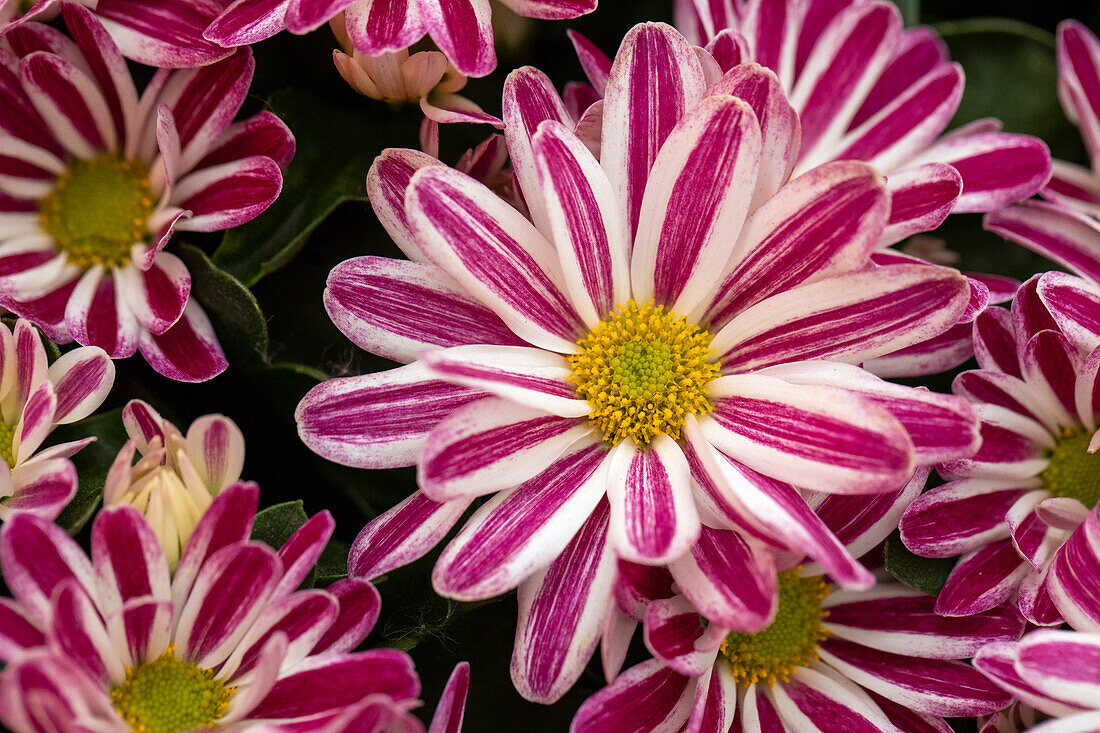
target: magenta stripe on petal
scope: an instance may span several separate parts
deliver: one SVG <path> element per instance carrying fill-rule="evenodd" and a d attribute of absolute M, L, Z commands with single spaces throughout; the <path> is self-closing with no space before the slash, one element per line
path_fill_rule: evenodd
<path fill-rule="evenodd" d="M 999 605 L 1008 599 L 1030 567 L 1018 554 L 1010 540 L 1001 540 L 964 555 L 952 571 L 936 602 L 935 612 L 949 616 L 964 616 L 986 611 Z"/>
<path fill-rule="evenodd" d="M 375 518 L 363 528 L 353 544 L 348 559 L 348 575 L 372 580 L 421 557 L 434 547 L 451 529 L 468 507 L 470 499 L 460 499 L 444 503 L 435 502 L 419 491 Z"/>
<path fill-rule="evenodd" d="M 577 733 L 650 733 L 654 731 L 676 731 L 686 722 L 689 715 L 693 689 L 692 679 L 681 675 L 664 665 L 660 660 L 652 659 L 634 667 L 619 676 L 614 682 L 587 700 L 576 713 L 571 730 Z"/>
<path fill-rule="evenodd" d="M 419 2 L 418 5 L 425 28 L 433 40 L 463 75 L 481 78 L 491 72 L 496 66 L 491 20 L 491 10 L 488 0 L 433 0 L 429 2 Z"/>

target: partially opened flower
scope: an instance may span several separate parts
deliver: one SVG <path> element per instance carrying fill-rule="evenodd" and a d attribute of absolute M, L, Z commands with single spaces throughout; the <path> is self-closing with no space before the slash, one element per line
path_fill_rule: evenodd
<path fill-rule="evenodd" d="M 131 507 L 107 507 L 93 523 L 91 560 L 62 529 L 38 517 L 19 515 L 0 528 L 0 565 L 13 598 L 0 602 L 0 653 L 6 665 L 0 686 L 0 719 L 14 731 L 185 731 L 197 729 L 247 728 L 249 723 L 300 730 L 380 730 L 395 721 L 407 720 L 421 686 L 408 656 L 390 648 L 352 653 L 368 634 L 379 613 L 379 595 L 367 581 L 347 578 L 323 590 L 298 590 L 327 543 L 335 523 L 326 511 L 311 518 L 277 551 L 250 539 L 258 492 L 254 485 L 237 484 L 217 497 L 196 530 L 174 575 L 170 572 L 161 546 L 145 519 Z"/>
<path fill-rule="evenodd" d="M 127 0 L 0 0 L 0 35 L 25 22 L 48 22 L 56 17 L 64 3 L 77 3 L 89 9 L 104 25 L 124 56 L 144 64 L 166 68 L 189 68 L 213 63 L 227 57 L 231 52 L 217 44 L 202 38 L 202 32 L 227 3 L 223 0 L 210 0 L 201 3 L 190 0 L 159 0 L 155 3 L 138 3 Z"/>
<path fill-rule="evenodd" d="M 140 98 L 122 56 L 98 20 L 85 8 L 65 3 L 62 11 L 74 40 L 44 24 L 28 23 L 10 31 L 3 40 L 11 48 L 0 76 L 5 101 L 0 116 L 0 304 L 37 324 L 56 342 L 100 346 L 114 358 L 128 357 L 138 350 L 163 375 L 186 382 L 208 379 L 223 371 L 227 363 L 206 315 L 190 297 L 191 278 L 182 260 L 163 250 L 174 230 L 213 232 L 252 220 L 274 200 L 282 186 L 281 166 L 293 155 L 293 139 L 283 124 L 269 112 L 238 122 L 232 121 L 247 93 L 253 70 L 252 54 L 246 49 L 219 63 L 196 70 L 158 71 Z"/>
<path fill-rule="evenodd" d="M 1100 501 L 1100 459 L 1095 396 L 1100 355 L 1100 287 L 1063 273 L 1048 273 L 1026 282 L 1013 301 L 1011 313 L 999 308 L 987 310 L 975 322 L 975 346 L 980 369 L 961 373 L 954 382 L 954 391 L 972 400 L 981 420 L 982 446 L 973 457 L 947 462 L 938 469 L 949 482 L 920 496 L 901 520 L 902 540 L 919 555 L 938 557 L 961 555 L 938 599 L 937 611 L 952 615 L 969 615 L 998 605 L 1018 593 L 1021 610 L 1032 623 L 1055 624 L 1061 621 L 1042 576 L 1057 549 Z"/>
<path fill-rule="evenodd" d="M 92 438 L 55 445 L 40 451 L 43 441 L 57 425 L 73 423 L 91 414 L 103 402 L 114 383 L 115 366 L 101 349 L 92 347 L 73 349 L 48 366 L 46 352 L 36 329 L 28 321 L 18 320 L 13 331 L 0 322 L 0 520 L 6 520 L 18 512 L 29 512 L 51 520 L 57 517 L 77 490 L 77 473 L 69 458 L 90 442 Z"/>
<path fill-rule="evenodd" d="M 328 22 L 339 12 L 345 11 L 348 34 L 354 47 L 365 56 L 378 56 L 384 53 L 405 50 L 428 35 L 462 75 L 477 77 L 488 75 L 496 66 L 491 19 L 492 12 L 489 0 L 327 0 L 323 2 L 304 0 L 240 0 L 229 5 L 206 29 L 203 37 L 229 47 L 253 44 L 286 29 L 297 34 L 309 33 Z M 597 0 L 499 0 L 521 16 L 542 19 L 566 19 L 578 17 L 596 9 Z"/>
<path fill-rule="evenodd" d="M 432 578 L 438 592 L 459 599 L 487 598 L 520 586 L 520 628 L 512 674 L 523 695 L 551 701 L 568 689 L 595 645 L 614 557 L 682 569 L 677 582 L 707 586 L 717 568 L 699 569 L 692 554 L 705 524 L 793 545 L 856 587 L 873 581 L 809 510 L 804 493 L 869 494 L 899 490 L 931 456 L 967 455 L 977 446 L 972 415 L 961 400 L 883 383 L 855 364 L 939 333 L 964 311 L 967 281 L 955 271 L 926 265 L 869 265 L 886 222 L 888 200 L 880 174 L 860 162 L 830 163 L 787 183 L 793 114 L 766 71 L 750 66 L 729 72 L 727 93 L 704 98 L 705 82 L 695 51 L 669 26 L 637 26 L 624 40 L 605 102 L 602 164 L 561 119 L 543 120 L 548 79 L 531 68 L 511 75 L 505 111 L 538 127 L 532 138 L 505 128 L 511 156 L 522 182 L 534 225 L 482 184 L 416 151 L 385 151 L 367 178 L 372 204 L 412 263 L 365 256 L 341 264 L 330 275 L 325 303 L 333 320 L 358 346 L 408 364 L 388 372 L 326 382 L 307 393 L 296 412 L 301 436 L 312 449 L 331 460 L 368 469 L 416 464 L 422 491 L 367 526 L 352 550 L 351 573 L 371 578 L 421 555 L 442 538 L 476 497 L 493 495 L 445 550 Z M 756 108 L 732 93 L 760 85 L 768 93 L 748 95 Z"/>
<path fill-rule="evenodd" d="M 244 438 L 236 424 L 222 415 L 206 415 L 195 420 L 189 428 L 186 437 L 171 423 L 164 419 L 149 405 L 139 400 L 132 400 L 123 408 L 123 420 L 129 439 L 109 470 L 104 487 L 104 506 L 121 505 L 133 506 L 146 517 L 164 551 L 170 570 L 174 572 L 191 535 L 216 496 L 240 478 L 244 460 Z M 137 463 L 133 463 L 135 451 L 142 456 Z"/>

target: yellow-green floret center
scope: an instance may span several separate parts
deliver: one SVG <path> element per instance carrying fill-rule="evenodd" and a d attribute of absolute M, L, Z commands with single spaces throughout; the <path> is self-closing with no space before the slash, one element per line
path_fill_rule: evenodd
<path fill-rule="evenodd" d="M 13 467 L 15 463 L 14 456 L 14 445 L 15 427 L 8 424 L 0 417 L 0 459 L 9 467 Z"/>
<path fill-rule="evenodd" d="M 827 635 L 822 623 L 828 612 L 821 607 L 831 587 L 820 577 L 803 578 L 796 575 L 797 568 L 779 574 L 779 599 L 776 617 L 772 624 L 762 631 L 754 634 L 733 633 L 728 636 L 720 648 L 720 656 L 729 666 L 736 681 L 742 686 L 762 681 L 770 687 L 778 680 L 787 681 L 791 673 L 817 659 L 820 645 Z"/>
<path fill-rule="evenodd" d="M 1092 432 L 1077 428 L 1066 428 L 1049 457 L 1049 465 L 1041 474 L 1044 487 L 1055 496 L 1077 499 L 1090 508 L 1095 507 L 1100 499 L 1100 451 L 1089 454 L 1088 449 L 1092 436 Z"/>
<path fill-rule="evenodd" d="M 160 658 L 129 671 L 124 682 L 112 690 L 111 697 L 114 707 L 135 733 L 180 733 L 212 726 L 218 718 L 224 715 L 235 688 L 228 688 L 213 678 L 213 671 L 176 659 L 171 647 Z"/>
<path fill-rule="evenodd" d="M 123 266 L 129 262 L 131 247 L 145 238 L 148 219 L 153 210 L 154 202 L 148 176 L 148 167 L 140 161 L 122 159 L 114 155 L 104 154 L 90 160 L 75 160 L 55 180 L 54 190 L 38 201 L 40 225 L 50 235 L 72 264 L 86 268 L 99 263 L 108 268 Z"/>
<path fill-rule="evenodd" d="M 712 409 L 706 389 L 708 383 L 719 375 L 719 365 L 710 346 L 711 334 L 661 306 L 650 303 L 639 307 L 632 299 L 606 317 L 578 342 L 579 351 L 568 358 L 572 367 L 571 380 L 579 397 L 588 401 L 592 409 L 588 419 L 610 445 L 629 437 L 644 449 L 660 433 L 679 439 L 686 416 L 706 414 Z"/>

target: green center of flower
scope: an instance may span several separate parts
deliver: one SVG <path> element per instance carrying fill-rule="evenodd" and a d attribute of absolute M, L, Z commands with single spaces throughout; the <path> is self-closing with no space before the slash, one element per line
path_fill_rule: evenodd
<path fill-rule="evenodd" d="M 1091 432 L 1082 429 L 1066 428 L 1049 457 L 1049 465 L 1041 474 L 1044 487 L 1055 496 L 1078 499 L 1087 507 L 1092 508 L 1100 501 L 1100 450 L 1096 453 L 1088 453 L 1088 447 L 1092 436 Z"/>
<path fill-rule="evenodd" d="M 140 161 L 124 160 L 108 153 L 91 160 L 75 160 L 56 178 L 54 190 L 38 201 L 40 223 L 43 230 L 53 238 L 72 264 L 85 268 L 100 264 L 108 268 L 123 266 L 129 262 L 131 247 L 145 237 L 148 218 L 152 214 L 154 201 L 148 177 L 148 167 Z"/>
<path fill-rule="evenodd" d="M 111 691 L 112 704 L 133 731 L 143 733 L 176 733 L 207 728 L 226 713 L 229 701 L 235 692 L 235 688 L 228 688 L 214 679 L 212 670 L 197 667 L 193 664 L 175 659 L 174 649 L 170 648 L 157 660 L 128 671 L 126 680 Z"/>
<path fill-rule="evenodd" d="M 0 459 L 9 467 L 13 467 L 15 463 L 14 457 L 15 451 L 14 447 L 15 427 L 7 424 L 3 419 L 0 419 Z"/>
<path fill-rule="evenodd" d="M 807 578 L 798 577 L 796 568 L 779 574 L 779 601 L 776 617 L 772 624 L 762 631 L 754 634 L 733 633 L 728 636 L 720 648 L 720 657 L 727 662 L 737 682 L 743 686 L 763 680 L 770 688 L 778 680 L 787 681 L 791 673 L 817 659 L 820 644 L 828 635 L 822 623 L 828 612 L 820 608 L 831 587 L 819 576 Z"/>
<path fill-rule="evenodd" d="M 591 403 L 590 421 L 608 443 L 615 444 L 628 437 L 644 449 L 658 435 L 663 433 L 678 439 L 687 414 L 702 415 L 712 410 L 705 386 L 719 375 L 719 366 L 710 347 L 711 334 L 653 303 L 640 307 L 632 300 L 606 317 L 586 336 L 577 343 L 581 350 L 569 357 L 577 395 Z"/>

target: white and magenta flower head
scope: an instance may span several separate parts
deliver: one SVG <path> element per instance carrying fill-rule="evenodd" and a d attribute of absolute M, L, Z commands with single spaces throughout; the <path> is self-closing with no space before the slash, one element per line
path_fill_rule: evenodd
<path fill-rule="evenodd" d="M 961 556 L 939 597 L 937 611 L 952 615 L 965 615 L 996 606 L 1019 592 L 1020 609 L 1033 624 L 1057 624 L 1061 618 L 1052 603 L 1052 588 L 1042 577 L 1057 549 L 1100 501 L 1100 439 L 1097 435 L 1097 377 L 1100 366 L 1100 286 L 1064 273 L 1046 273 L 1023 284 L 1009 310 L 991 308 L 975 320 L 975 346 L 980 369 L 961 373 L 954 382 L 954 391 L 973 401 L 981 421 L 982 446 L 974 456 L 941 464 L 939 471 L 949 482 L 922 495 L 908 508 L 901 522 L 902 539 L 917 554 L 935 557 Z"/>
<path fill-rule="evenodd" d="M 844 0 L 828 3 L 812 3 L 799 0 L 714 2 L 710 0 L 676 0 L 677 25 L 695 42 L 706 46 L 722 71 L 750 59 L 775 71 L 802 123 L 802 143 L 795 175 L 829 160 L 863 159 L 886 174 L 893 204 L 884 244 L 896 242 L 908 235 L 934 228 L 951 212 L 988 212 L 1035 194 L 1051 177 L 1051 157 L 1046 145 L 1035 137 L 1000 132 L 1000 121 L 985 118 L 943 135 L 961 100 L 964 84 L 962 67 L 949 61 L 946 47 L 937 32 L 925 26 L 904 30 L 900 13 L 893 3 L 876 0 Z M 586 70 L 599 81 L 599 64 L 589 62 Z"/>
<path fill-rule="evenodd" d="M 575 733 L 646 733 L 650 731 L 692 730 L 701 733 L 777 733 L 815 730 L 900 732 L 950 730 L 943 718 L 991 714 L 1013 699 L 964 661 L 988 643 L 1016 642 L 1025 626 L 1019 612 L 1008 604 L 965 619 L 944 617 L 933 612 L 934 598 L 883 578 L 874 589 L 862 591 L 835 590 L 826 578 L 793 568 L 779 574 L 779 600 L 772 623 L 756 633 L 738 633 L 706 621 L 685 597 L 668 590 L 644 606 L 644 639 L 654 658 L 618 674 L 609 669 L 610 684 L 581 706 L 570 729 Z"/>
<path fill-rule="evenodd" d="M 69 458 L 90 442 L 93 438 L 55 445 L 40 451 L 43 441 L 57 425 L 73 423 L 89 415 L 100 406 L 114 384 L 115 366 L 101 349 L 94 347 L 77 348 L 65 354 L 50 365 L 38 331 L 27 321 L 19 319 L 13 329 L 0 322 L 0 520 L 6 520 L 19 512 L 29 512 L 50 520 L 55 519 L 77 490 L 77 473 Z"/>
<path fill-rule="evenodd" d="M 486 598 L 518 587 L 521 611 L 513 678 L 531 699 L 552 700 L 566 690 L 595 646 L 614 557 L 673 568 L 679 582 L 715 583 L 692 553 L 705 527 L 734 530 L 812 555 L 845 583 L 864 588 L 874 581 L 808 509 L 807 495 L 891 493 L 906 485 L 919 465 L 972 453 L 978 438 L 971 409 L 957 398 L 886 384 L 855 365 L 935 335 L 956 323 L 968 303 L 968 281 L 955 271 L 923 264 L 875 265 L 869 260 L 888 222 L 888 196 L 880 173 L 860 162 L 829 163 L 787 183 L 799 124 L 772 73 L 756 65 L 737 66 L 708 97 L 702 67 L 693 48 L 670 27 L 651 23 L 628 33 L 612 71 L 604 106 L 601 161 L 573 131 L 547 77 L 532 68 L 512 73 L 505 92 L 506 139 L 534 224 L 476 180 L 415 151 L 386 150 L 367 176 L 373 207 L 411 262 L 365 257 L 344 262 L 330 273 L 325 299 L 331 318 L 358 346 L 408 365 L 378 374 L 332 380 L 311 390 L 297 408 L 298 431 L 308 446 L 331 460 L 368 469 L 416 465 L 421 492 L 365 527 L 350 555 L 351 573 L 371 578 L 421 555 L 442 538 L 475 498 L 492 495 L 442 554 L 432 578 L 438 592 L 457 599 Z M 542 644 L 555 662 L 535 664 Z"/>
<path fill-rule="evenodd" d="M 111 466 L 104 485 L 104 506 L 131 505 L 143 514 L 163 547 L 170 570 L 174 572 L 191 535 L 216 496 L 239 480 L 244 462 L 244 438 L 236 423 L 222 415 L 206 415 L 194 420 L 185 437 L 174 424 L 163 419 L 148 403 L 132 399 L 123 409 L 123 420 L 129 439 Z M 142 457 L 134 464 L 135 451 Z"/>
<path fill-rule="evenodd" d="M 289 130 L 270 112 L 232 122 L 247 93 L 254 68 L 248 49 L 200 70 L 158 71 L 140 97 L 120 52 L 97 19 L 87 9 L 66 3 L 62 10 L 73 41 L 49 26 L 30 22 L 8 32 L 0 52 L 0 85 L 5 99 L 0 122 L 0 304 L 37 324 L 54 341 L 100 346 L 113 358 L 126 358 L 138 350 L 157 371 L 175 380 L 206 380 L 223 371 L 227 363 L 206 315 L 190 297 L 191 277 L 181 260 L 163 250 L 174 230 L 210 232 L 236 226 L 257 216 L 276 198 L 282 186 L 281 166 L 288 162 L 295 148 Z"/>
<path fill-rule="evenodd" d="M 250 45 L 286 29 L 297 34 L 309 33 L 328 22 L 342 11 L 346 13 L 347 32 L 354 47 L 367 57 L 408 49 L 427 34 L 462 75 L 474 77 L 486 76 L 496 67 L 490 0 L 240 0 L 229 5 L 206 29 L 203 37 L 227 47 Z M 499 0 L 503 4 L 521 16 L 543 19 L 570 19 L 594 11 L 598 0 Z"/>
<path fill-rule="evenodd" d="M 0 686 L 0 719 L 14 731 L 182 731 L 247 727 L 251 721 L 299 730 L 377 730 L 408 715 L 420 688 L 411 660 L 400 651 L 383 649 L 352 653 L 372 628 L 379 612 L 379 595 L 367 581 L 347 578 L 323 590 L 298 590 L 328 541 L 335 523 L 326 511 L 311 518 L 277 551 L 249 539 L 259 495 L 255 485 L 235 484 L 215 500 L 196 529 L 174 574 L 150 525 L 132 506 L 107 507 L 98 514 L 92 528 L 91 559 L 61 528 L 35 516 L 17 515 L 0 529 L 0 565 L 13 598 L 0 600 L 0 655 L 6 665 Z"/>
<path fill-rule="evenodd" d="M 192 0 L 159 0 L 155 3 L 135 3 L 128 0 L 0 0 L 0 36 L 26 22 L 48 22 L 56 18 L 65 3 L 78 4 L 92 12 L 103 24 L 125 57 L 141 63 L 164 68 L 188 68 L 202 66 L 224 59 L 233 52 L 202 37 L 203 30 L 224 7 L 224 0 L 214 0 L 199 3 Z"/>

